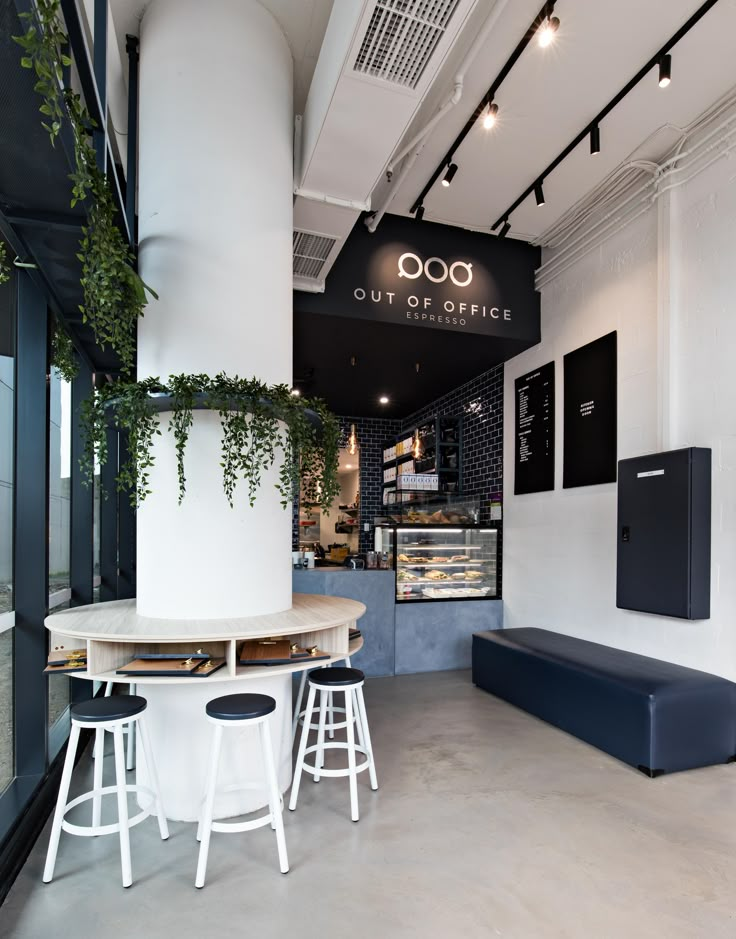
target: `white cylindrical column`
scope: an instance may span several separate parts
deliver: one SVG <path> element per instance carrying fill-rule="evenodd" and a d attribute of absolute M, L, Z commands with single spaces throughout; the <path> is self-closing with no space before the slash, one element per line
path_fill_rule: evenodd
<path fill-rule="evenodd" d="M 179 373 L 224 373 L 291 385 L 292 356 L 292 58 L 285 39 L 273 17 L 254 0 L 153 0 L 142 21 L 140 54 L 139 269 L 142 277 L 160 296 L 149 304 L 138 331 L 138 378 Z M 249 507 L 245 486 L 237 489 L 235 509 L 230 508 L 222 491 L 219 446 L 219 418 L 215 413 L 196 411 L 186 456 L 187 496 L 179 507 L 173 436 L 166 433 L 156 441 L 152 491 L 137 514 L 137 611 L 145 616 L 188 619 L 257 615 L 291 607 L 291 513 L 281 508 L 273 471 L 264 478 L 254 509 Z"/>

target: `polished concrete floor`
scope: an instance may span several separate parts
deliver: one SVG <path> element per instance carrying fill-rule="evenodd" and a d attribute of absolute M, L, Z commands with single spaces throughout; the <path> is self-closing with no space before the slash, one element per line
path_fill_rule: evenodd
<path fill-rule="evenodd" d="M 360 778 L 361 821 L 350 822 L 347 779 L 304 780 L 297 812 L 284 814 L 292 872 L 278 873 L 275 839 L 268 828 L 239 835 L 213 835 L 207 885 L 200 892 L 193 887 L 197 848 L 192 825 L 173 824 L 170 841 L 161 843 L 153 819 L 132 830 L 134 886 L 127 891 L 120 886 L 117 838 L 62 838 L 55 881 L 41 884 L 48 825 L 0 911 L 0 935 L 21 939 L 226 937 L 323 939 L 417 937 L 544 939 L 548 937 L 734 939 L 736 935 L 736 765 L 713 767 L 650 780 L 623 764 L 474 687 L 466 671 L 369 680 L 366 692 L 381 789 L 371 793 L 365 773 Z"/>

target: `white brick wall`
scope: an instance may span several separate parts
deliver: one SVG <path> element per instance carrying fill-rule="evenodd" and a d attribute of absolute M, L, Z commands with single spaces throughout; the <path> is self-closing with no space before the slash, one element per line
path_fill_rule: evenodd
<path fill-rule="evenodd" d="M 672 206 L 672 271 L 669 316 L 673 354 L 670 382 L 658 374 L 658 252 L 667 248 L 659 242 L 656 207 L 547 286 L 542 293 L 542 344 L 505 364 L 505 413 L 504 624 L 508 626 L 537 625 L 736 678 L 736 329 L 734 277 L 736 270 L 736 180 L 731 164 L 724 159 L 674 195 Z M 618 453 L 619 459 L 659 450 L 657 401 L 660 385 L 671 407 L 671 449 L 692 445 L 713 447 L 713 556 L 712 614 L 709 621 L 694 622 L 617 610 L 615 606 L 616 484 L 562 490 L 562 355 L 614 329 L 618 331 Z M 513 493 L 514 418 L 514 379 L 553 358 L 556 363 L 556 488 L 554 492 L 515 497 Z"/>

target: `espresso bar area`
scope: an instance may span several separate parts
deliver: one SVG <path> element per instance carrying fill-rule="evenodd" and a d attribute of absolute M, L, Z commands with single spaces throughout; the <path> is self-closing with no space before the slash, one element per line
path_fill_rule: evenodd
<path fill-rule="evenodd" d="M 476 631 L 497 629 L 502 627 L 502 600 L 489 598 L 481 602 L 470 602 L 466 599 L 449 599 L 433 603 L 406 603 L 396 601 L 397 580 L 393 570 L 350 570 L 346 568 L 317 568 L 293 571 L 293 589 L 295 593 L 321 594 L 355 600 L 364 604 L 367 609 L 359 624 L 364 640 L 363 648 L 354 658 L 353 664 L 370 677 L 378 677 L 471 667 L 472 636 Z"/>

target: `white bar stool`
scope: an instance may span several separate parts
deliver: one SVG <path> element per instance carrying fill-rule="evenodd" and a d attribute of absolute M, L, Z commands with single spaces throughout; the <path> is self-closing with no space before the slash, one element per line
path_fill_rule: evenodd
<path fill-rule="evenodd" d="M 302 708 L 302 704 L 309 670 L 302 670 L 292 725 L 292 746 L 295 740 L 298 728 L 300 723 L 303 723 L 305 712 Z M 338 708 L 334 706 L 332 692 L 328 695 L 327 712 L 330 715 L 330 719 L 327 723 L 327 728 L 330 739 L 334 739 L 336 729 L 346 726 L 345 723 L 334 723 L 333 718 L 335 713 L 345 713 L 345 708 Z M 338 661 L 343 661 L 346 667 L 351 667 L 351 661 L 349 656 L 345 656 L 343 660 L 336 659 L 332 665 L 336 665 Z M 313 724 L 310 729 L 318 729 L 318 724 Z"/>
<path fill-rule="evenodd" d="M 333 667 L 313 670 L 308 675 L 309 691 L 292 785 L 289 809 L 293 811 L 296 807 L 302 772 L 305 770 L 313 776 L 315 782 L 319 782 L 321 776 L 343 777 L 348 776 L 350 781 L 351 817 L 354 822 L 359 820 L 357 785 L 357 774 L 368 768 L 372 790 L 378 790 L 378 785 L 363 694 L 364 676 L 362 671 L 348 667 Z M 329 695 L 344 692 L 345 704 L 345 723 L 337 725 L 333 723 L 333 727 L 346 726 L 347 741 L 325 742 Z M 324 751 L 328 749 L 347 750 L 348 768 L 324 769 Z M 314 711 L 316 692 L 320 692 L 317 745 L 307 746 Z M 315 763 L 306 763 L 305 755 L 316 752 Z M 356 753 L 362 753 L 366 757 L 360 764 L 356 763 Z M 355 729 L 360 743 L 355 744 Z"/>
<path fill-rule="evenodd" d="M 200 846 L 195 885 L 198 889 L 204 886 L 211 831 L 233 833 L 251 830 L 270 824 L 276 835 L 281 873 L 287 873 L 289 868 L 282 816 L 283 802 L 278 786 L 268 718 L 277 706 L 275 700 L 268 695 L 249 693 L 225 695 L 210 701 L 206 706 L 206 718 L 215 726 L 210 756 L 207 787 L 197 833 Z M 247 822 L 213 822 L 214 804 L 217 787 L 218 768 L 224 727 L 258 726 L 268 794 L 269 811 L 265 814 Z M 252 788 L 248 785 L 227 787 L 227 791 Z"/>
<path fill-rule="evenodd" d="M 143 714 L 147 706 L 146 698 L 134 695 L 97 698 L 71 706 L 71 729 L 56 806 L 43 876 L 45 884 L 52 880 L 62 830 L 74 835 L 89 837 L 119 832 L 123 887 L 129 887 L 132 883 L 129 829 L 156 811 L 161 837 L 165 841 L 169 836 L 167 822 L 160 796 L 156 771 Z M 92 790 L 67 802 L 81 727 L 95 727 L 94 781 Z M 132 727 L 137 723 L 140 730 L 142 743 L 153 789 L 126 783 L 126 774 L 123 741 L 123 729 L 126 724 Z M 104 740 L 105 731 L 113 732 L 116 781 L 114 786 L 102 787 Z M 92 825 L 77 825 L 66 821 L 65 816 L 71 809 L 88 800 L 92 800 Z M 112 793 L 116 793 L 118 808 L 118 822 L 101 826 L 101 797 Z M 150 796 L 151 802 L 131 819 L 128 813 L 127 795 L 130 791 Z"/>

